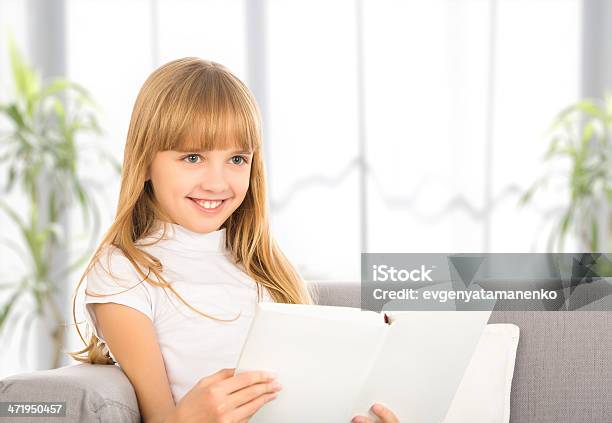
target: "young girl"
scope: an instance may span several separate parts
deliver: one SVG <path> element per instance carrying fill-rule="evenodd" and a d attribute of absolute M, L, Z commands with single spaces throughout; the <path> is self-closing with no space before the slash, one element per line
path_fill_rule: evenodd
<path fill-rule="evenodd" d="M 101 241 L 78 284 L 73 297 L 73 316 L 75 320 L 76 292 L 86 276 L 85 317 L 92 332 L 88 344 L 76 327 L 87 348 L 70 354 L 75 360 L 98 364 L 119 364 L 134 387 L 143 421 L 174 422 L 245 422 L 265 403 L 275 398 L 281 388 L 271 373 L 254 371 L 233 375 L 235 365 L 258 301 L 308 304 L 313 302 L 304 282 L 280 250 L 270 233 L 267 205 L 259 110 L 249 89 L 222 65 L 194 58 L 185 58 L 165 64 L 151 74 L 139 92 L 132 114 L 125 149 L 118 206 L 114 222 Z M 383 422 L 397 421 L 389 410 L 381 406 L 373 409 Z M 369 421 L 357 416 L 354 421 Z"/>

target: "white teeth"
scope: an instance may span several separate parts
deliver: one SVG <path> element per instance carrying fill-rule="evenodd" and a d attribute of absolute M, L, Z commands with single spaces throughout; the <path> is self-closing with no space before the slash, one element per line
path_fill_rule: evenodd
<path fill-rule="evenodd" d="M 222 202 L 223 201 L 202 201 L 196 200 L 197 203 L 203 207 L 209 209 L 213 209 L 218 207 Z"/>

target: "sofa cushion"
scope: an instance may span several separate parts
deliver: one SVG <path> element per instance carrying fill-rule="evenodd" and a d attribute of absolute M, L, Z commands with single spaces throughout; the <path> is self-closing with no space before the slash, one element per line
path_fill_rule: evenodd
<path fill-rule="evenodd" d="M 127 377 L 117 365 L 76 364 L 60 368 L 13 375 L 0 381 L 0 398 L 6 402 L 12 401 L 19 402 L 66 402 L 66 417 L 61 418 L 61 422 L 72 423 L 108 422 L 121 423 L 139 423 L 140 419 L 136 397 L 133 389 Z M 18 421 L 24 423 L 40 423 L 44 420 L 39 417 L 19 417 Z"/>
<path fill-rule="evenodd" d="M 493 311 L 489 323 L 514 323 L 521 328 L 521 339 L 518 346 L 511 400 L 511 422 L 571 423 L 578 422 L 612 422 L 612 312 L 602 311 Z"/>

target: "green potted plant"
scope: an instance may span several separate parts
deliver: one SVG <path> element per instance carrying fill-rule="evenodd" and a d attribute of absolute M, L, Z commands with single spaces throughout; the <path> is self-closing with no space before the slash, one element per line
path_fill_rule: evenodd
<path fill-rule="evenodd" d="M 549 238 L 548 251 L 552 253 L 555 249 L 563 253 L 565 240 L 569 234 L 574 234 L 583 248 L 591 252 L 606 251 L 610 248 L 612 239 L 609 235 L 612 224 L 602 221 L 601 210 L 605 210 L 612 201 L 612 144 L 610 139 L 612 135 L 612 98 L 607 96 L 601 99 L 595 98 L 583 99 L 561 111 L 555 118 L 547 134 L 549 146 L 544 157 L 546 172 L 520 197 L 519 204 L 523 205 L 531 201 L 535 193 L 555 179 L 555 167 L 568 166 L 558 177 L 567 188 L 569 193 L 567 204 L 557 220 Z M 602 231 L 601 224 L 608 226 Z"/>
<path fill-rule="evenodd" d="M 24 261 L 26 272 L 18 277 L 7 280 L 10 276 L 3 271 L 0 275 L 0 289 L 8 294 L 8 299 L 0 307 L 0 335 L 6 326 L 14 332 L 16 325 L 7 325 L 20 299 L 31 295 L 36 306 L 24 311 L 23 324 L 25 338 L 34 319 L 44 320 L 51 330 L 53 367 L 59 367 L 64 340 L 65 323 L 57 300 L 58 288 L 69 283 L 67 279 L 72 271 L 82 265 L 92 252 L 91 242 L 77 259 L 60 269 L 54 268 L 53 263 L 59 252 L 66 255 L 70 241 L 62 229 L 61 221 L 76 203 L 82 212 L 85 237 L 94 240 L 99 229 L 99 213 L 94 196 L 78 173 L 79 153 L 83 147 L 76 142 L 81 132 L 101 133 L 95 113 L 97 108 L 84 88 L 65 79 L 42 81 L 37 72 L 28 66 L 10 39 L 9 48 L 14 92 L 10 101 L 0 104 L 0 115 L 8 124 L 8 129 L 0 127 L 0 169 L 6 168 L 6 183 L 3 189 L 5 195 L 0 200 L 0 213 L 3 224 L 15 224 L 21 239 L 2 239 L 4 247 L 11 249 Z M 17 210 L 5 200 L 7 194 L 12 193 L 17 188 L 21 189 L 15 194 L 25 197 L 27 208 Z M 96 148 L 101 157 L 111 162 L 118 171 L 121 166 L 101 149 Z"/>

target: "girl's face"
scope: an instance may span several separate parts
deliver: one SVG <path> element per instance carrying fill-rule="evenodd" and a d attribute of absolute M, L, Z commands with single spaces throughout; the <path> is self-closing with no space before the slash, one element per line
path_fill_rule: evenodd
<path fill-rule="evenodd" d="M 195 232 L 206 233 L 218 230 L 227 219 L 242 203 L 249 187 L 252 153 L 244 151 L 229 150 L 213 150 L 206 152 L 157 151 L 146 178 L 151 180 L 156 199 L 165 212 L 172 218 L 173 222 Z"/>

